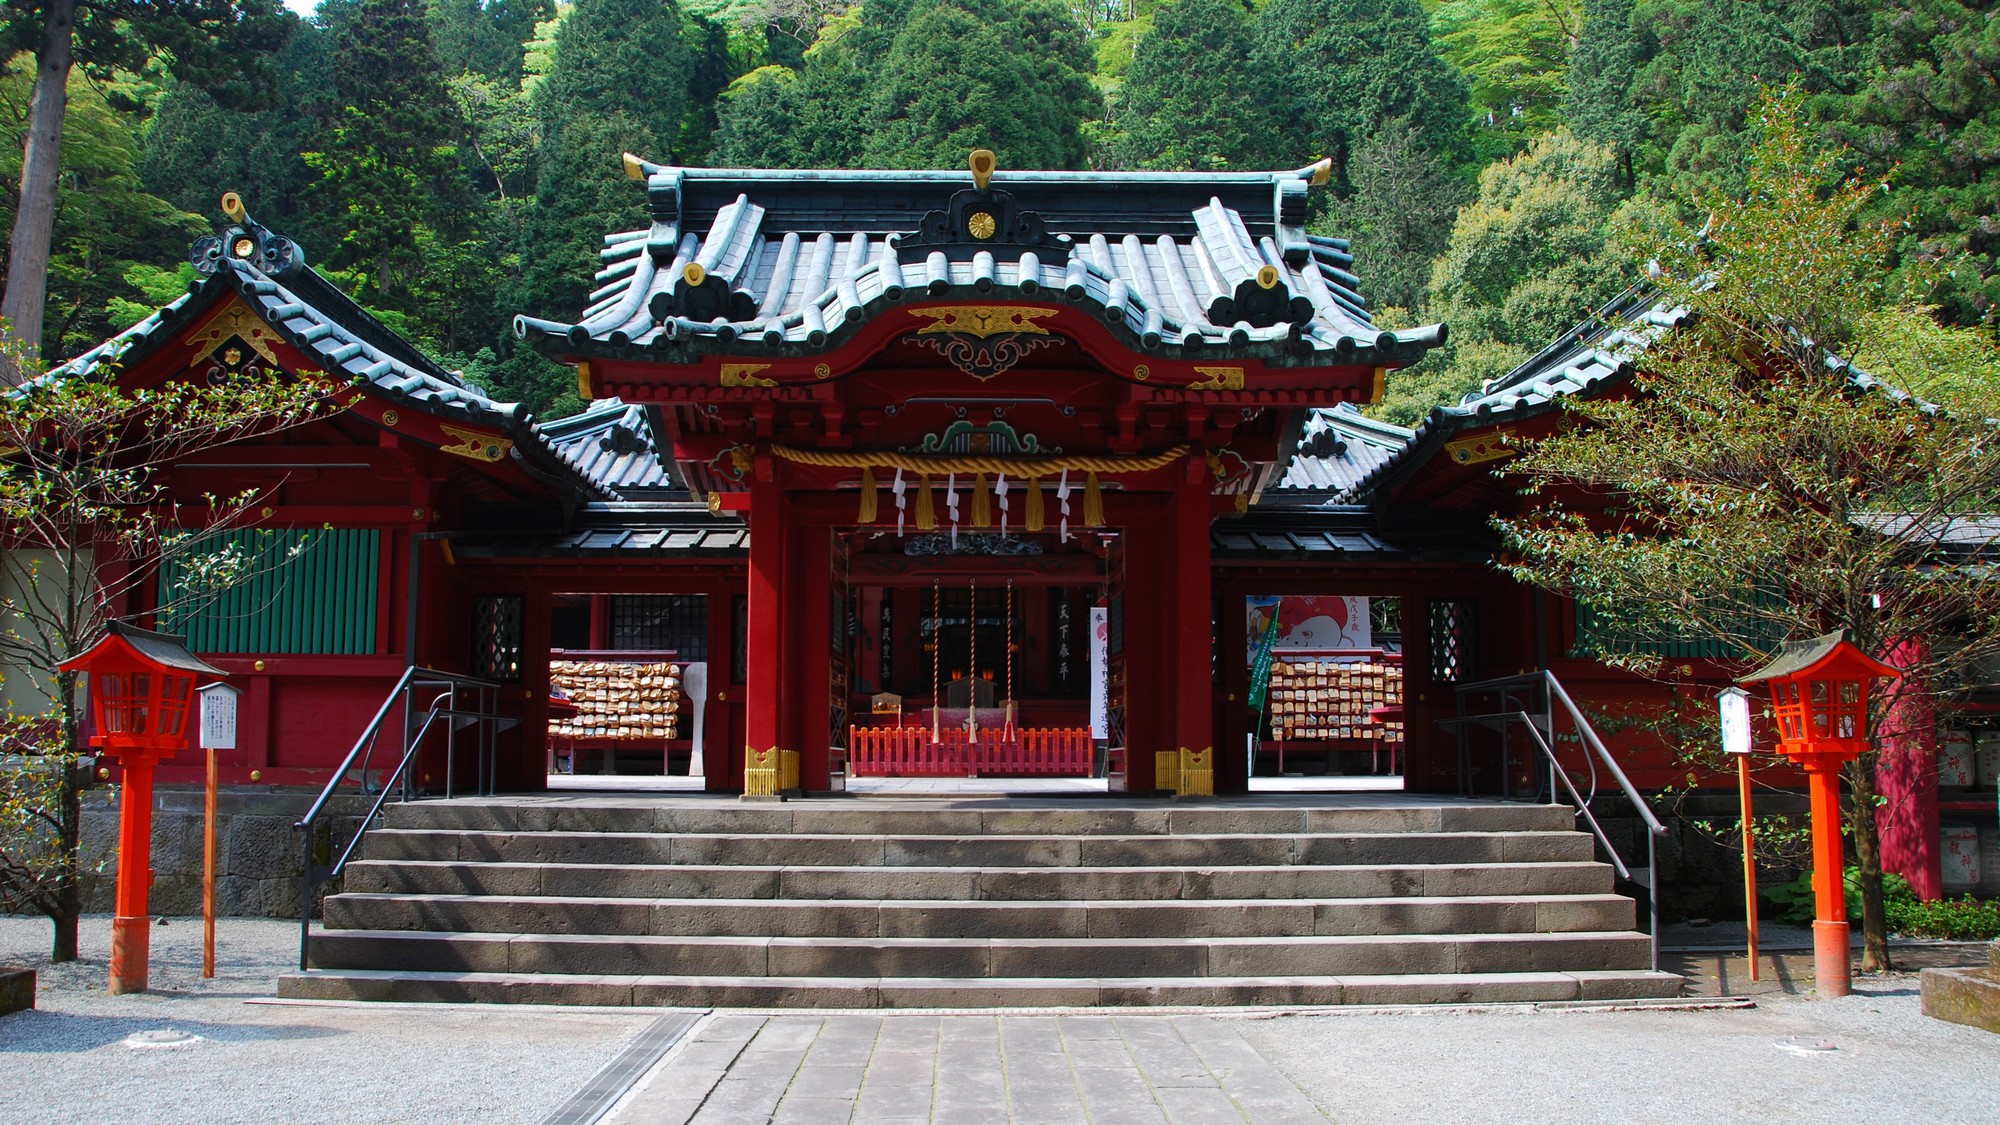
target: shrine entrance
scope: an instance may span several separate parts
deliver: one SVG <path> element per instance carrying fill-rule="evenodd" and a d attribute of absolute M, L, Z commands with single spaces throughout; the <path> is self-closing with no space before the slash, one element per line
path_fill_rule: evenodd
<path fill-rule="evenodd" d="M 846 681 L 849 727 L 844 747 L 848 778 L 1103 779 L 1109 766 L 1104 715 L 1106 654 L 1091 644 L 1092 623 L 1107 617 L 1105 567 L 1116 532 L 1062 537 L 1060 533 L 930 532 L 902 538 L 870 530 L 848 536 L 850 582 Z"/>

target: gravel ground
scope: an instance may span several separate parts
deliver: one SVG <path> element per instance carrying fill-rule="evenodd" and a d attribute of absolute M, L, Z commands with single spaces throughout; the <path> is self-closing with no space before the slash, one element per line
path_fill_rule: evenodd
<path fill-rule="evenodd" d="M 49 924 L 44 919 L 0 916 L 0 962 L 38 971 L 37 1010 L 0 1017 L 0 1117 L 12 1125 L 45 1122 L 189 1123 L 536 1122 L 548 1114 L 659 1014 L 655 1011 L 621 1013 L 515 1008 L 502 1010 L 420 1006 L 253 1004 L 274 994 L 276 975 L 296 963 L 298 931 L 295 921 L 225 918 L 218 923 L 218 977 L 200 979 L 201 920 L 177 918 L 153 928 L 149 993 L 114 997 L 106 993 L 110 917 L 85 918 L 80 962 L 58 967 L 48 965 Z M 134 1032 L 185 1031 L 201 1037 L 182 1046 L 134 1048 L 125 1042 Z"/>
<path fill-rule="evenodd" d="M 1240 1030 L 1258 1051 L 1342 1122 L 1422 1121 L 1427 1125 L 1494 1122 L 1711 1121 L 1867 1121 L 1991 1124 L 2000 1117 L 2000 1035 L 1921 1016 L 1915 976 L 1857 981 L 1855 995 L 1835 1000 L 1787 996 L 1760 997 L 1754 1010 L 1531 1010 L 1310 1015 L 1247 1019 Z M 1803 1044 L 1832 1044 L 1833 1050 L 1800 1050 Z"/>

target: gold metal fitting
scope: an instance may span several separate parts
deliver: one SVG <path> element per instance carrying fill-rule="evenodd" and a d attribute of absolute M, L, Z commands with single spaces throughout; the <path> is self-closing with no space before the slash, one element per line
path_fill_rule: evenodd
<path fill-rule="evenodd" d="M 232 190 L 223 194 L 220 201 L 221 209 L 232 221 L 241 222 L 247 218 L 247 212 L 239 194 Z"/>
<path fill-rule="evenodd" d="M 266 670 L 266 662 L 262 660 L 256 660 L 253 665 L 253 670 L 261 672 Z"/>
<path fill-rule="evenodd" d="M 249 775 L 251 782 L 260 782 L 262 776 L 260 770 L 252 770 Z"/>
<path fill-rule="evenodd" d="M 1267 264 L 1258 270 L 1256 277 L 1257 284 L 1263 289 L 1270 290 L 1276 287 L 1280 279 L 1280 271 L 1273 265 Z"/>
<path fill-rule="evenodd" d="M 968 160 L 968 165 L 973 175 L 976 189 L 983 191 L 987 190 L 990 179 L 997 166 L 997 158 L 993 150 L 981 148 L 971 151 Z"/>
<path fill-rule="evenodd" d="M 700 286 L 705 282 L 707 275 L 705 268 L 698 262 L 689 262 L 683 269 L 683 279 L 691 286 Z"/>
<path fill-rule="evenodd" d="M 632 153 L 626 151 L 620 158 L 627 179 L 642 180 L 646 178 L 643 159 Z"/>
<path fill-rule="evenodd" d="M 111 777 L 111 772 L 108 768 L 100 767 L 97 771 L 97 775 L 100 780 L 107 780 Z"/>

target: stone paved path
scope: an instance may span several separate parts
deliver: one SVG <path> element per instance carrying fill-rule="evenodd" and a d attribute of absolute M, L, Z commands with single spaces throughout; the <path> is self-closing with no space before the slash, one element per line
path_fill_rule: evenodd
<path fill-rule="evenodd" d="M 605 1120 L 612 1125 L 729 1125 L 858 1123 L 862 1125 L 990 1125 L 1083 1125 L 1171 1125 L 1324 1123 L 1327 1116 L 1241 1037 L 1231 1022 L 1202 1016 L 1121 1015 L 763 1015 L 722 1013 L 705 1019 Z"/>

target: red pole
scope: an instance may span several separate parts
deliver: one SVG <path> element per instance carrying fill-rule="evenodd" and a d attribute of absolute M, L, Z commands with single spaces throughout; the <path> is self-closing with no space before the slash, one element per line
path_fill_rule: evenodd
<path fill-rule="evenodd" d="M 1817 910 L 1813 929 L 1814 937 L 1816 990 L 1826 996 L 1843 996 L 1851 994 L 1851 957 L 1844 889 L 1844 861 L 1837 761 L 1808 764 L 1814 855 L 1814 883 Z"/>
<path fill-rule="evenodd" d="M 150 843 L 154 763 L 142 756 L 125 761 L 121 798 L 118 865 L 110 963 L 109 993 L 122 994 L 146 991 L 148 982 L 149 928 Z"/>
<path fill-rule="evenodd" d="M 1739 789 L 1742 823 L 1748 952 L 1750 981 L 1759 981 L 1759 930 L 1758 901 L 1752 818 L 1752 796 L 1750 783 L 1749 754 L 1737 755 L 1739 768 Z"/>
<path fill-rule="evenodd" d="M 213 747 L 207 749 L 207 764 L 204 808 L 205 812 L 203 898 L 204 926 L 203 979 L 212 979 L 215 975 L 216 880 L 217 874 L 217 805 L 218 775 L 217 752 Z"/>

